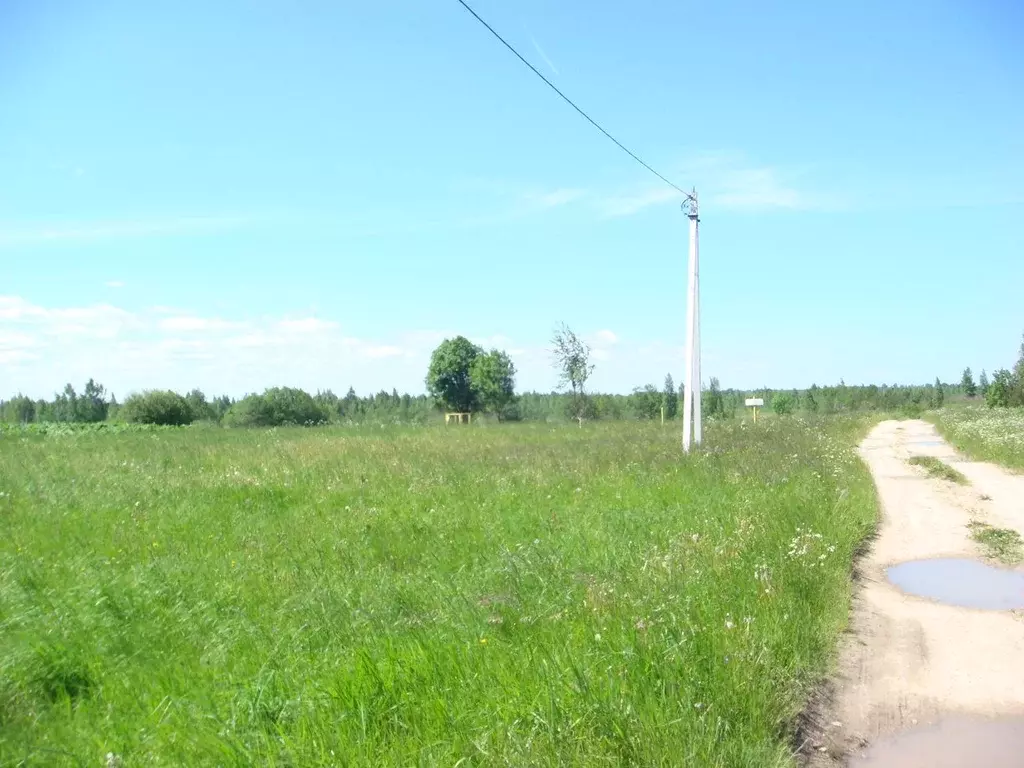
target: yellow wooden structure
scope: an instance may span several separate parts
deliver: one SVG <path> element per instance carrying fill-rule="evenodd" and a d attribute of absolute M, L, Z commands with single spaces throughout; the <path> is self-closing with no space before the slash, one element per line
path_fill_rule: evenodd
<path fill-rule="evenodd" d="M 453 421 L 457 424 L 463 424 L 461 423 L 470 424 L 471 422 L 471 413 L 445 412 L 445 423 L 446 425 Z"/>

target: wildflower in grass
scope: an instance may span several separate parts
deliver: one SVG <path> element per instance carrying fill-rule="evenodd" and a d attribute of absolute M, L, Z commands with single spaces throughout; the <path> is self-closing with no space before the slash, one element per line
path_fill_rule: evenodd
<path fill-rule="evenodd" d="M 733 629 L 735 625 L 730 615 L 727 614 L 725 621 L 725 629 L 729 630 Z"/>
<path fill-rule="evenodd" d="M 480 638 L 479 643 L 481 645 L 486 645 L 488 642 L 487 638 Z"/>

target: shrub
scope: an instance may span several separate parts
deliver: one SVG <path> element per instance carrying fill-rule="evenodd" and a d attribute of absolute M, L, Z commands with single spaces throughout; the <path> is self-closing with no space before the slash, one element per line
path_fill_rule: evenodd
<path fill-rule="evenodd" d="M 242 427 L 257 427 L 291 425 L 305 425 L 321 423 L 328 419 L 328 414 L 325 408 L 318 404 L 311 395 L 300 389 L 281 387 L 268 389 L 262 394 L 252 394 L 233 404 L 224 417 L 224 423 L 229 426 Z"/>
<path fill-rule="evenodd" d="M 787 415 L 792 413 L 795 405 L 793 396 L 785 392 L 779 392 L 774 395 L 770 403 L 772 411 L 779 415 Z"/>
<path fill-rule="evenodd" d="M 184 397 L 172 391 L 166 390 L 150 390 L 129 396 L 119 410 L 119 418 L 129 423 L 175 426 L 190 424 L 193 420 L 192 410 Z"/>

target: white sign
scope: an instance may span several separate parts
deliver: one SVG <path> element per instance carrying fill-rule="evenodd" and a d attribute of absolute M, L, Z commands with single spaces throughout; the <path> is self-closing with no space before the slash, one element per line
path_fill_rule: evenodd
<path fill-rule="evenodd" d="M 745 405 L 748 407 L 763 407 L 764 403 L 763 398 L 747 398 L 745 401 Z"/>

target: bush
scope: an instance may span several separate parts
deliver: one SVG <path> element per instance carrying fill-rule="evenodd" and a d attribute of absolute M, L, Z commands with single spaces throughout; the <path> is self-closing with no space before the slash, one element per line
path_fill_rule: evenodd
<path fill-rule="evenodd" d="M 779 392 L 774 395 L 770 403 L 771 409 L 775 414 L 782 415 L 787 415 L 793 412 L 795 404 L 793 396 L 785 392 Z"/>
<path fill-rule="evenodd" d="M 224 417 L 224 423 L 229 426 L 240 427 L 258 427 L 292 425 L 307 425 L 323 423 L 328 420 L 327 410 L 316 402 L 312 396 L 300 389 L 282 387 L 267 389 L 262 395 L 252 394 L 233 404 Z"/>
<path fill-rule="evenodd" d="M 150 390 L 130 395 L 118 411 L 119 418 L 125 422 L 137 424 L 152 424 L 170 426 L 189 425 L 193 420 L 192 410 L 184 397 L 172 391 L 166 390 Z"/>

